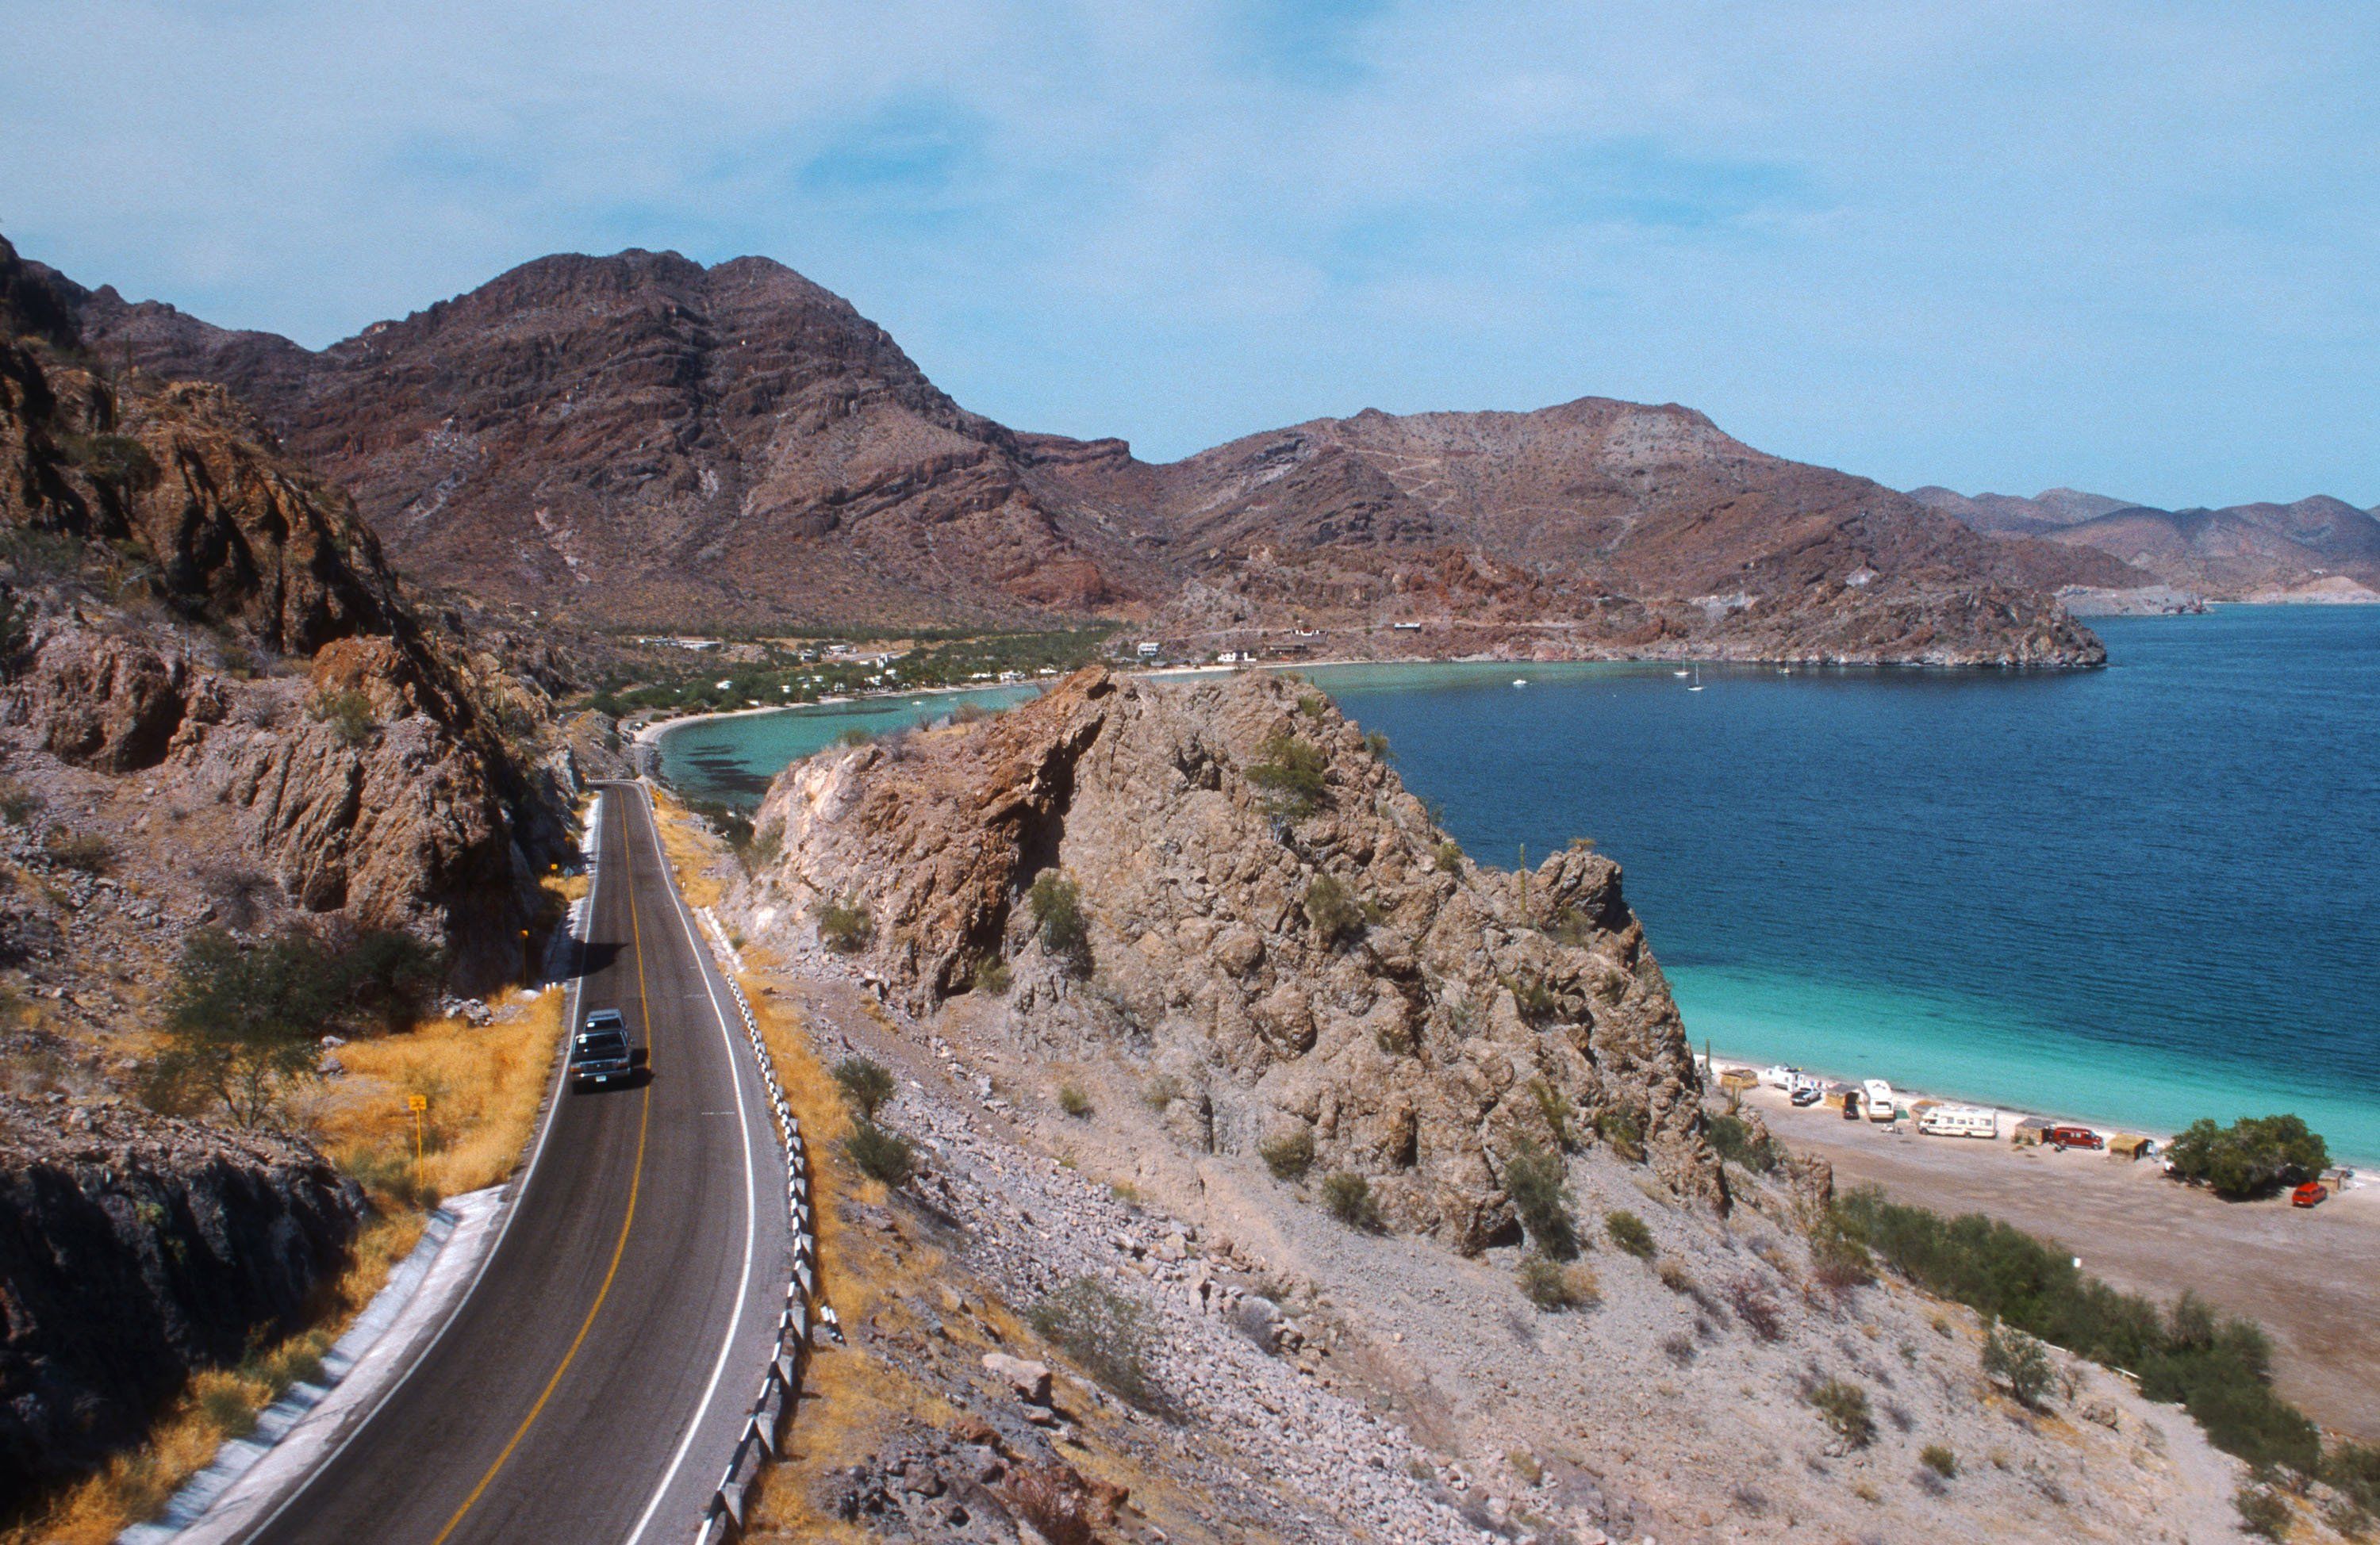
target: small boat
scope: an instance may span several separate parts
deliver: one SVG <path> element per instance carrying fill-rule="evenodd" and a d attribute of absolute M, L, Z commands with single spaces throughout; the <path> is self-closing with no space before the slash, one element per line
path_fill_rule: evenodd
<path fill-rule="evenodd" d="M 1512 681 L 1512 685 L 1515 688 L 1524 688 L 1528 683 L 1525 678 L 1517 678 Z"/>
<path fill-rule="evenodd" d="M 1674 676 L 1680 679 L 1684 679 L 1688 677 L 1690 673 L 1688 670 L 1682 669 L 1673 671 Z"/>
<path fill-rule="evenodd" d="M 1692 692 L 1699 692 L 1705 690 L 1699 680 L 1699 670 L 1698 665 L 1694 668 L 1692 682 L 1686 690 Z"/>

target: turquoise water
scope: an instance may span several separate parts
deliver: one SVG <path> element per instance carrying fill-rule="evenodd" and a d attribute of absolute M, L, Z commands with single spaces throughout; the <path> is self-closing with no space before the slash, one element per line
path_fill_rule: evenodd
<path fill-rule="evenodd" d="M 879 734 L 947 717 L 963 703 L 999 709 L 1038 694 L 1038 684 L 1016 684 L 1001 687 L 869 699 L 844 705 L 817 706 L 699 720 L 665 731 L 660 739 L 660 776 L 670 784 L 698 797 L 720 799 L 748 807 L 757 803 L 771 779 L 791 763 L 822 749 L 854 726 Z"/>
<path fill-rule="evenodd" d="M 2380 1163 L 2380 608 L 2258 608 L 2188 619 L 2119 619 L 2100 625 L 2116 664 L 2100 672 L 2037 675 L 1704 666 L 1699 694 L 1661 666 L 1464 665 L 1320 668 L 1308 673 L 1367 728 L 1387 731 L 1408 784 L 1442 803 L 1448 827 L 1480 861 L 1505 865 L 1585 835 L 1617 858 L 1697 1044 L 1949 1094 L 2169 1131 L 2197 1117 L 2297 1110 L 2350 1159 Z M 669 741 L 664 770 L 698 791 L 746 797 L 784 761 L 829 741 L 850 718 L 815 711 L 696 726 Z"/>

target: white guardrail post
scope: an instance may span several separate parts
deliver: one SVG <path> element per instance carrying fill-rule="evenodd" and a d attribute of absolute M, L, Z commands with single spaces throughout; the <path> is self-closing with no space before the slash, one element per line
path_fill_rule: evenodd
<path fill-rule="evenodd" d="M 811 1304 L 816 1289 L 817 1255 L 805 1146 L 798 1119 L 786 1099 L 755 1014 L 735 973 L 742 969 L 741 956 L 709 907 L 697 909 L 741 1019 L 776 1120 L 787 1169 L 786 1206 L 793 1240 L 794 1267 L 771 1355 L 746 1422 L 706 1513 L 698 1545 L 720 1545 L 742 1537 L 753 1491 L 761 1470 L 779 1456 L 783 1427 L 796 1407 L 810 1346 Z"/>

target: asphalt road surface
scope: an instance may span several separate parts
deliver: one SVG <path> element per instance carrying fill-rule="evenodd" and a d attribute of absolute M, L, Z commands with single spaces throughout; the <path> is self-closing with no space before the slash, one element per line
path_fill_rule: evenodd
<path fill-rule="evenodd" d="M 250 1539 L 259 1541 L 465 1545 L 465 1541 L 680 1541 L 693 1537 L 771 1352 L 790 1261 L 782 1154 L 735 1010 L 674 887 L 644 790 L 617 783 L 605 788 L 586 949 L 568 1005 L 575 1025 L 594 1008 L 617 1008 L 650 1059 L 650 1079 L 617 1092 L 556 1092 L 506 1220 L 478 1279 L 432 1346 Z"/>

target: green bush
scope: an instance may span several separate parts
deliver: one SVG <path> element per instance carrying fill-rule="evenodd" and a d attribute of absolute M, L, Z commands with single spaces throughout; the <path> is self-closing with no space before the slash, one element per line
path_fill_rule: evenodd
<path fill-rule="evenodd" d="M 140 441 L 128 435 L 103 433 L 91 435 L 68 434 L 61 437 L 60 448 L 70 461 L 85 470 L 97 481 L 117 484 L 128 488 L 144 486 L 155 478 L 158 469 L 152 457 Z"/>
<path fill-rule="evenodd" d="M 1365 916 L 1343 884 L 1330 875 L 1318 875 L 1309 886 L 1303 902 L 1304 912 L 1322 944 L 1328 948 L 1361 934 L 1365 926 Z"/>
<path fill-rule="evenodd" d="M 854 726 L 844 730 L 837 736 L 834 743 L 840 748 L 854 749 L 869 744 L 876 738 L 873 732 L 862 727 Z"/>
<path fill-rule="evenodd" d="M 1920 1462 L 1945 1479 L 1955 1479 L 1960 1469 L 1954 1451 L 1945 1444 L 1927 1444 L 1920 1453 Z"/>
<path fill-rule="evenodd" d="M 1300 696 L 1298 704 L 1299 711 L 1310 718 L 1320 719 L 1324 715 L 1328 706 L 1328 699 L 1318 693 L 1307 693 Z"/>
<path fill-rule="evenodd" d="M 975 967 L 971 978 L 971 988 L 997 996 L 1002 996 L 1009 990 L 1012 981 L 1011 968 L 1005 960 L 994 956 L 982 960 Z"/>
<path fill-rule="evenodd" d="M 114 856 L 112 842 L 104 836 L 96 832 L 78 832 L 60 827 L 52 829 L 43 842 L 43 851 L 53 862 L 64 867 L 93 875 L 105 874 L 112 864 Z"/>
<path fill-rule="evenodd" d="M 12 779 L 0 780 L 0 818 L 11 825 L 23 826 L 30 816 L 41 809 L 43 803 L 42 797 Z"/>
<path fill-rule="evenodd" d="M 1436 867 L 1439 872 L 1453 875 L 1462 874 L 1464 854 L 1459 844 L 1449 839 L 1439 844 L 1436 852 Z"/>
<path fill-rule="evenodd" d="M 1566 1172 L 1561 1160 L 1524 1135 L 1516 1137 L 1504 1169 L 1503 1182 L 1525 1233 L 1538 1254 L 1558 1262 L 1576 1258 L 1581 1243 L 1574 1217 L 1568 1205 Z"/>
<path fill-rule="evenodd" d="M 2380 1513 L 2380 1446 L 2347 1442 L 2336 1445 L 2320 1465 L 2320 1478 L 2342 1493 L 2353 1504 L 2368 1512 Z"/>
<path fill-rule="evenodd" d="M 1529 1080 L 1527 1089 L 1557 1150 L 1565 1153 L 1575 1151 L 1576 1141 L 1571 1124 L 1572 1107 L 1569 1097 L 1547 1079 L 1541 1076 Z"/>
<path fill-rule="evenodd" d="M 2119 1292 L 2077 1270 L 2070 1253 L 1977 1213 L 1952 1218 L 1889 1201 L 1874 1187 L 1853 1190 L 1836 1201 L 1834 1224 L 1920 1287 L 1970 1306 L 1998 1322 L 2103 1364 L 2133 1371 L 2148 1399 L 2182 1404 L 2216 1445 L 2253 1464 L 2277 1463 L 2311 1474 L 2320 1463 L 2319 1433 L 2313 1424 L 2270 1388 L 2270 1348 L 2259 1328 L 2245 1320 L 2219 1320 L 2203 1302 L 2187 1295 L 2168 1313 L 2147 1299 Z"/>
<path fill-rule="evenodd" d="M 1758 1174 L 1773 1171 L 1781 1159 L 1772 1137 L 1763 1129 L 1755 1130 L 1753 1124 L 1735 1115 L 1720 1115 L 1710 1119 L 1707 1131 L 1713 1147 L 1723 1159 Z"/>
<path fill-rule="evenodd" d="M 1981 1355 L 1981 1367 L 1986 1376 L 2007 1384 L 2019 1403 L 2030 1408 L 2040 1408 L 2054 1381 L 2054 1370 L 2043 1344 L 2021 1331 L 2006 1328 L 1995 1322 L 1989 1325 Z"/>
<path fill-rule="evenodd" d="M 341 743 L 350 747 L 359 746 L 370 738 L 376 720 L 370 698 L 360 691 L 325 691 L 317 694 L 309 708 L 310 716 L 331 727 Z"/>
<path fill-rule="evenodd" d="M 1269 805 L 1280 815 L 1300 819 L 1319 807 L 1327 793 L 1327 762 L 1322 753 L 1310 743 L 1283 730 L 1268 737 L 1259 747 L 1259 760 L 1246 767 L 1246 776 L 1251 784 L 1267 791 Z"/>
<path fill-rule="evenodd" d="M 1365 742 L 1367 752 L 1376 760 L 1385 761 L 1392 758 L 1390 737 L 1384 732 L 1373 731 L 1366 734 Z"/>
<path fill-rule="evenodd" d="M 1092 1112 L 1092 1103 L 1086 1092 L 1076 1084 L 1069 1082 L 1062 1085 L 1057 1092 L 1057 1103 L 1062 1111 L 1070 1117 L 1079 1119 L 1087 1117 Z"/>
<path fill-rule="evenodd" d="M 1327 1177 L 1321 1184 L 1321 1193 L 1326 1210 L 1336 1219 L 1353 1228 L 1366 1232 L 1378 1231 L 1381 1221 L 1367 1181 L 1363 1176 L 1341 1170 Z"/>
<path fill-rule="evenodd" d="M 847 898 L 828 902 L 819 912 L 817 925 L 820 940 L 828 948 L 841 954 L 854 954 L 865 949 L 872 941 L 875 929 L 873 917 L 867 910 Z"/>
<path fill-rule="evenodd" d="M 2293 1522 L 2292 1511 L 2286 1501 L 2272 1489 L 2245 1484 L 2235 1492 L 2234 1503 L 2243 1533 L 2271 1540 L 2281 1540 L 2287 1538 Z"/>
<path fill-rule="evenodd" d="M 1046 1296 L 1029 1310 L 1028 1320 L 1038 1332 L 1064 1353 L 1102 1386 L 1138 1408 L 1154 1411 L 1161 1408 L 1161 1396 L 1147 1367 L 1154 1335 L 1142 1308 L 1087 1274 Z"/>
<path fill-rule="evenodd" d="M 1641 1260 L 1649 1261 L 1655 1257 L 1657 1247 L 1648 1227 L 1637 1214 L 1626 1210 L 1611 1210 L 1606 1215 L 1607 1231 L 1616 1246 L 1625 1252 Z"/>
<path fill-rule="evenodd" d="M 856 1056 L 840 1061 L 832 1072 L 846 1101 L 857 1113 L 862 1121 L 873 1121 L 879 1110 L 897 1093 L 895 1080 L 887 1068 L 869 1058 Z"/>
<path fill-rule="evenodd" d="M 1310 1168 L 1315 1157 L 1315 1147 L 1310 1129 L 1299 1126 L 1263 1141 L 1258 1150 L 1271 1174 L 1280 1180 L 1293 1181 L 1303 1178 Z"/>
<path fill-rule="evenodd" d="M 1634 1106 L 1621 1106 L 1598 1111 L 1595 1123 L 1597 1136 L 1608 1144 L 1620 1158 L 1631 1162 L 1641 1162 L 1645 1157 L 1645 1113 Z"/>
<path fill-rule="evenodd" d="M 1873 1442 L 1876 1429 L 1866 1392 L 1857 1385 L 1839 1379 L 1828 1379 L 1810 1388 L 1805 1396 L 1829 1426 L 1853 1448 L 1864 1448 Z"/>
<path fill-rule="evenodd" d="M 2173 1141 L 2167 1153 L 2174 1175 L 2181 1179 L 2205 1183 L 2219 1195 L 2235 1200 L 2261 1196 L 2317 1177 L 2330 1163 L 2325 1141 L 2295 1115 L 2277 1115 L 2260 1118 L 2242 1117 L 2228 1128 L 2220 1128 L 2211 1119 L 2200 1119 Z"/>
<path fill-rule="evenodd" d="M 1542 1023 L 1555 1017 L 1560 1007 L 1559 995 L 1542 980 L 1534 976 L 1507 976 L 1502 983 L 1513 996 L 1516 1011 L 1524 1021 L 1534 1024 Z"/>
<path fill-rule="evenodd" d="M 1078 886 L 1054 871 L 1045 870 L 1036 878 L 1027 894 L 1027 902 L 1036 921 L 1037 932 L 1046 949 L 1054 955 L 1078 959 L 1087 948 L 1088 933 Z"/>
<path fill-rule="evenodd" d="M 856 1121 L 852 1131 L 843 1143 L 845 1154 L 861 1173 L 894 1189 L 905 1185 L 915 1173 L 916 1154 L 910 1142 L 865 1118 Z"/>

